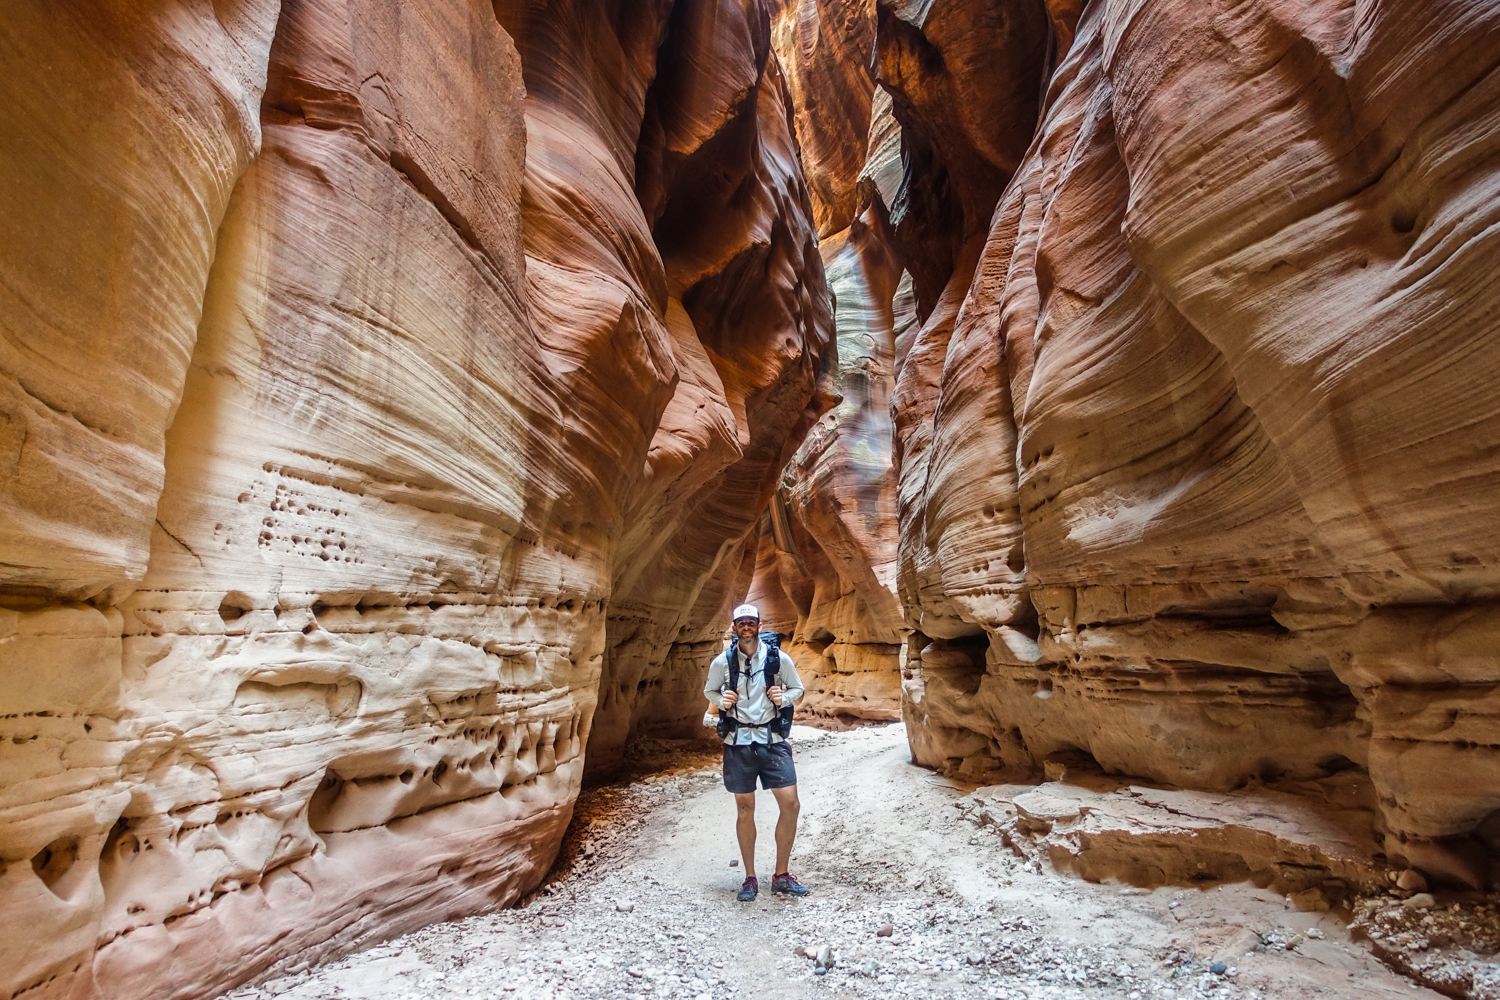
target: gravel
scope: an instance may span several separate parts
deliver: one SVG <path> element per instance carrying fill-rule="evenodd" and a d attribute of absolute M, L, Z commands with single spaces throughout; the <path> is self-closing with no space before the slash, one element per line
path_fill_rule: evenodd
<path fill-rule="evenodd" d="M 1135 1000 L 1437 997 L 1394 974 L 1358 946 L 1333 914 L 1292 912 L 1283 898 L 1251 886 L 1147 889 L 1092 884 L 1026 862 L 945 807 L 965 791 L 907 764 L 904 732 L 894 726 L 834 734 L 796 744 L 804 811 L 792 870 L 814 891 L 802 900 L 762 893 L 753 904 L 733 901 L 742 874 L 724 862 L 733 849 L 733 802 L 722 790 L 715 755 L 684 747 L 665 754 L 670 767 L 652 778 L 584 792 L 554 876 L 517 908 L 433 926 L 338 961 L 227 994 L 235 1000 L 457 1000 L 472 997 L 535 1000 L 685 1000 L 942 997 L 963 1000 Z M 1368 921 L 1396 934 L 1430 914 L 1387 901 Z M 761 795 L 759 860 L 768 863 L 775 812 L 768 795 Z"/>

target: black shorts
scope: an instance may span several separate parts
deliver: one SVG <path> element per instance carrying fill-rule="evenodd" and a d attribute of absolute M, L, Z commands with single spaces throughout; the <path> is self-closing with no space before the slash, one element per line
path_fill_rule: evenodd
<path fill-rule="evenodd" d="M 723 773 L 725 787 L 729 792 L 737 794 L 754 793 L 758 776 L 763 789 L 768 790 L 791 786 L 797 783 L 790 742 L 784 741 L 776 743 L 756 743 L 724 746 Z"/>

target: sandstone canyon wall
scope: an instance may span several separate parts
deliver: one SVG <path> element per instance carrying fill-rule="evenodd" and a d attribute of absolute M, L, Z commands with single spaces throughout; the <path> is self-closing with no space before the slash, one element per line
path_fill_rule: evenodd
<path fill-rule="evenodd" d="M 892 249 L 886 201 L 871 178 L 874 163 L 899 177 L 899 157 L 887 101 L 877 89 L 869 57 L 877 33 L 873 5 L 822 0 L 816 3 L 780 4 L 773 18 L 775 46 L 790 83 L 797 132 L 819 222 L 820 252 L 833 301 L 839 360 L 831 381 L 840 402 L 820 420 L 784 470 L 782 485 L 763 519 L 754 584 L 748 599 L 757 604 L 768 627 L 781 631 L 808 689 L 799 710 L 815 714 L 893 720 L 900 717 L 899 656 L 905 630 L 895 598 L 895 483 L 889 402 L 895 366 L 896 288 L 902 272 Z"/>
<path fill-rule="evenodd" d="M 810 712 L 907 720 L 914 760 L 973 778 L 1036 773 L 1059 756 L 1166 783 L 1213 788 L 1366 773 L 1389 857 L 1458 883 L 1484 883 L 1500 846 L 1500 334 L 1488 276 L 1499 267 L 1500 12 L 1474 0 L 1257 0 L 1231 5 L 1155 0 L 374 0 L 116 0 L 101 6 L 17 0 L 0 24 L 0 161 L 10 186 L 0 218 L 0 997 L 196 997 L 442 918 L 507 903 L 535 886 L 555 852 L 585 768 L 607 776 L 630 735 L 691 733 L 727 605 L 749 592 L 804 668 Z"/>
<path fill-rule="evenodd" d="M 823 257 L 834 300 L 840 359 L 834 385 L 843 400 L 817 427 L 787 469 L 783 492 L 767 519 L 753 599 L 773 610 L 772 623 L 794 637 L 790 648 L 810 683 L 805 708 L 816 713 L 877 719 L 896 718 L 900 710 L 899 673 L 911 629 L 897 600 L 898 576 L 911 573 L 911 558 L 897 562 L 911 516 L 925 498 L 911 489 L 923 447 L 909 440 L 936 404 L 941 345 L 931 332 L 918 341 L 924 323 L 948 329 L 996 201 L 1023 156 L 1032 133 L 1050 50 L 1048 11 L 1039 3 L 829 3 L 786 4 L 779 14 L 778 44 L 798 99 L 796 121 L 809 177 L 839 177 L 819 188 L 841 196 L 823 211 Z M 860 108 L 865 129 L 857 145 L 823 124 L 829 107 Z M 897 483 L 897 442 L 904 443 L 904 479 Z M 897 373 L 907 380 L 905 395 L 895 399 Z M 858 145 L 864 156 L 854 161 L 848 151 Z"/>
<path fill-rule="evenodd" d="M 1500 21 L 1492 4 L 1383 1 L 1219 5 L 1092 0 L 846 4 L 874 20 L 872 123 L 854 209 L 910 288 L 917 328 L 890 340 L 899 540 L 894 577 L 908 638 L 902 700 L 916 761 L 971 776 L 1038 773 L 1047 757 L 1087 755 L 1110 771 L 1210 789 L 1366 771 L 1389 858 L 1457 883 L 1483 884 L 1500 846 L 1500 671 L 1497 569 L 1500 329 L 1487 279 L 1496 269 Z M 859 589 L 837 540 L 871 474 L 835 473 L 827 441 L 875 416 L 855 392 L 818 427 L 786 475 L 789 529 L 769 518 L 757 584 L 805 642 L 816 633 L 818 595 Z M 896 315 L 885 275 L 861 286 L 874 308 L 859 318 L 845 257 L 861 240 L 851 229 L 824 243 L 845 371 L 857 333 L 887 339 Z M 828 4 L 798 4 L 787 37 L 806 39 Z M 888 102 L 900 156 L 874 137 Z M 888 554 L 877 551 L 866 567 L 883 580 Z"/>
<path fill-rule="evenodd" d="M 22 2 L 0 24 L 5 79 L 0 148 L 10 192 L 3 202 L 0 476 L 0 997 L 198 997 L 441 919 L 505 904 L 536 885 L 554 856 L 588 758 L 607 771 L 629 731 L 679 723 L 702 704 L 678 690 L 727 603 L 747 587 L 756 525 L 786 460 L 827 406 L 835 346 L 812 203 L 796 155 L 785 82 L 770 47 L 770 13 L 761 2 L 551 3 L 177 0 L 92 6 Z"/>

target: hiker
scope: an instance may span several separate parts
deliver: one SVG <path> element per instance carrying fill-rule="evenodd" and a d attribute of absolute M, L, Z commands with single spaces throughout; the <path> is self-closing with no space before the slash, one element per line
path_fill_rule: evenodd
<path fill-rule="evenodd" d="M 791 744 L 787 740 L 795 702 L 805 691 L 790 657 L 779 650 L 779 637 L 774 633 L 761 634 L 758 609 L 749 603 L 735 607 L 731 621 L 736 640 L 711 663 L 703 694 L 720 708 L 718 731 L 724 741 L 723 772 L 725 788 L 735 796 L 737 811 L 736 830 L 746 876 L 736 899 L 750 902 L 759 894 L 754 855 L 756 832 L 754 813 L 756 781 L 773 794 L 780 811 L 775 833 L 777 855 L 771 891 L 801 897 L 810 891 L 787 870 L 800 809 Z"/>

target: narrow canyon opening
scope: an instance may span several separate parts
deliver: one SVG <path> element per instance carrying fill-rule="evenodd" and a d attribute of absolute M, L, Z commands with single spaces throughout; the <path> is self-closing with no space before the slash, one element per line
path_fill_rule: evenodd
<path fill-rule="evenodd" d="M 1459 0 L 423 0 L 171 0 L 103 5 L 12 0 L 0 29 L 0 589 L 0 1000 L 526 996 L 560 998 L 951 995 L 980 999 L 1500 995 L 1500 316 L 1488 277 L 1500 267 L 1500 6 Z M 704 679 L 739 603 L 753 603 L 805 683 L 793 736 L 804 808 L 794 862 L 813 895 L 737 904 L 733 814 L 705 713 Z M 761 850 L 770 851 L 770 796 L 760 796 Z"/>

